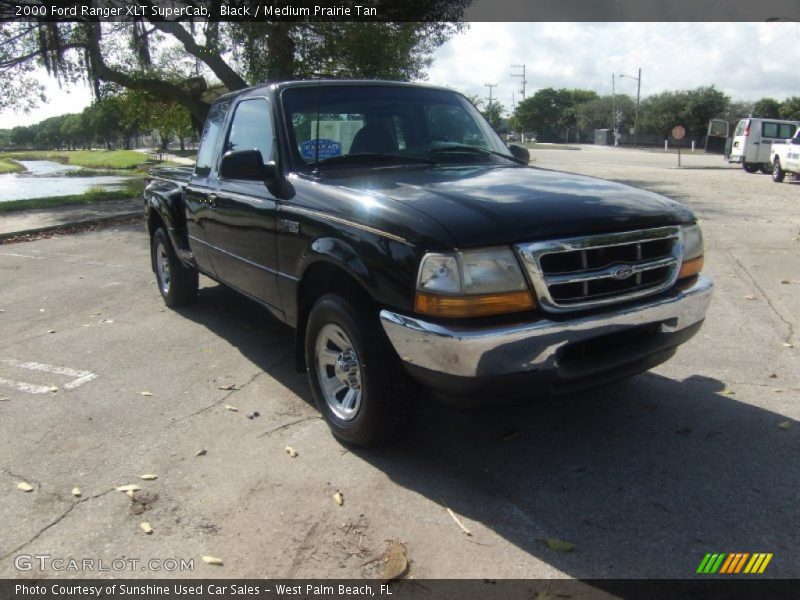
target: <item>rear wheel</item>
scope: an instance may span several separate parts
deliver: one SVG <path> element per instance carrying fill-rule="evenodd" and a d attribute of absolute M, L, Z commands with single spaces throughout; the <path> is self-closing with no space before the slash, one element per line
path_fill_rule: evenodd
<path fill-rule="evenodd" d="M 785 177 L 785 171 L 782 169 L 779 157 L 775 157 L 773 165 L 772 176 L 772 180 L 777 183 L 783 182 Z"/>
<path fill-rule="evenodd" d="M 758 171 L 759 165 L 758 163 L 742 163 L 743 169 L 748 173 L 754 173 Z"/>
<path fill-rule="evenodd" d="M 167 233 L 163 228 L 159 228 L 152 237 L 151 252 L 153 266 L 159 290 L 167 306 L 174 307 L 185 305 L 193 302 L 196 298 L 199 285 L 199 279 L 197 271 L 182 264 L 177 256 Z"/>
<path fill-rule="evenodd" d="M 365 306 L 356 307 L 351 301 L 335 294 L 326 294 L 317 300 L 310 312 L 305 337 L 305 354 L 310 385 L 317 405 L 335 437 L 345 442 L 357 445 L 372 445 L 387 442 L 399 436 L 409 423 L 416 402 L 417 390 L 403 369 L 379 325 L 377 314 Z"/>

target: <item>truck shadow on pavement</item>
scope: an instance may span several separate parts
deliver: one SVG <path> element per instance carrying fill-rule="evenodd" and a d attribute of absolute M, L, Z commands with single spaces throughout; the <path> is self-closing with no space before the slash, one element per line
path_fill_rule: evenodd
<path fill-rule="evenodd" d="M 443 520 L 450 522 L 445 507 L 455 511 L 473 534 L 469 539 L 452 522 L 453 538 L 476 543 L 477 555 L 492 556 L 492 536 L 498 535 L 525 552 L 576 578 L 691 578 L 706 552 L 774 552 L 767 576 L 798 577 L 800 505 L 796 482 L 800 481 L 800 426 L 783 415 L 736 400 L 719 380 L 695 375 L 679 381 L 650 372 L 630 379 L 582 394 L 527 404 L 464 410 L 432 402 L 421 402 L 415 421 L 405 438 L 391 446 L 377 449 L 350 448 L 353 454 L 387 475 L 392 481 L 440 506 Z M 181 313 L 235 345 L 242 354 L 308 403 L 314 405 L 305 377 L 293 370 L 293 332 L 256 305 L 222 286 L 203 288 L 200 302 Z M 568 553 L 551 550 L 544 541 L 549 538 L 567 541 L 576 547 Z M 778 426 L 787 420 L 792 426 L 787 429 Z M 276 360 L 288 353 L 291 360 Z"/>

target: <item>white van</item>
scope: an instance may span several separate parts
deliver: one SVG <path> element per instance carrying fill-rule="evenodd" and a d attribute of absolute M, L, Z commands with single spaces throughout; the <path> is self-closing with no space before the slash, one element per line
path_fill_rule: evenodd
<path fill-rule="evenodd" d="M 772 169 L 770 152 L 773 140 L 784 140 L 792 137 L 800 124 L 798 121 L 756 118 L 747 118 L 739 121 L 734 132 L 732 145 L 728 161 L 732 163 L 741 163 L 745 171 L 749 173 L 754 173 L 759 170 L 763 173 L 770 173 Z"/>

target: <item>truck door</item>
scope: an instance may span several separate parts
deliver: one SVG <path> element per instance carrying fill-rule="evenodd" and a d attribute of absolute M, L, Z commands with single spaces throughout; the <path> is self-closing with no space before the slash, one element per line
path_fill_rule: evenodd
<path fill-rule="evenodd" d="M 210 275 L 214 275 L 207 239 L 207 223 L 211 204 L 215 196 L 217 186 L 216 173 L 213 167 L 219 153 L 219 145 L 220 137 L 224 130 L 224 124 L 230 102 L 226 100 L 215 103 L 211 108 L 203 130 L 194 173 L 185 190 L 185 203 L 188 234 L 191 246 L 198 268 Z"/>
<path fill-rule="evenodd" d="M 281 310 L 277 286 L 276 233 L 276 199 L 262 182 L 219 178 L 215 199 L 210 207 L 206 225 L 206 237 L 211 253 L 211 260 L 218 277 L 226 283 L 262 302 Z M 272 113 L 268 99 L 261 97 L 250 97 L 239 100 L 233 108 L 233 114 L 220 155 L 232 150 L 260 150 L 264 162 L 272 160 L 275 145 Z"/>
<path fill-rule="evenodd" d="M 787 152 L 787 163 L 785 168 L 795 173 L 800 173 L 800 128 L 791 140 Z"/>

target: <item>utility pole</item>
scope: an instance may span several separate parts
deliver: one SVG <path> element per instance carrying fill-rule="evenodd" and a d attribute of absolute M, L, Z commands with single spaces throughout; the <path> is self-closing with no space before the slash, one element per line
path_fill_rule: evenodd
<path fill-rule="evenodd" d="M 615 82 L 616 76 L 612 71 L 612 79 L 611 77 L 612 85 L 612 122 L 614 142 L 614 146 L 618 146 L 617 127 L 617 112 L 616 108 L 615 87 Z"/>
<path fill-rule="evenodd" d="M 498 84 L 492 84 L 486 83 L 485 86 L 489 88 L 489 108 L 491 107 L 492 101 L 492 91 L 494 87 L 498 87 Z"/>
<path fill-rule="evenodd" d="M 526 64 L 512 64 L 511 67 L 513 69 L 521 69 L 521 72 L 512 72 L 510 76 L 522 79 L 521 80 L 521 87 L 520 92 L 523 100 L 525 100 L 526 94 L 526 86 L 527 82 L 526 77 Z"/>
<path fill-rule="evenodd" d="M 634 132 L 633 147 L 635 148 L 637 143 L 638 123 L 638 115 L 640 103 L 641 79 L 641 67 L 638 70 L 638 77 L 635 77 L 623 74 L 618 74 L 617 77 L 622 77 L 637 80 L 637 95 L 635 112 L 634 127 Z M 613 86 L 613 79 L 612 84 Z"/>

